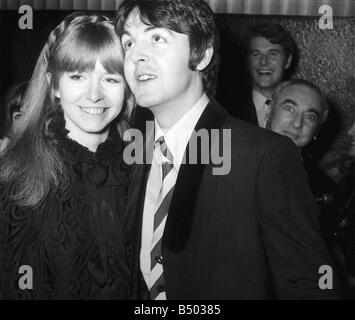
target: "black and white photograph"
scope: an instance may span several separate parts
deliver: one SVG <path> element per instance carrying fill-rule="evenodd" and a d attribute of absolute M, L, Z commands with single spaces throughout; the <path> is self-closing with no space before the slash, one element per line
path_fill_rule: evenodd
<path fill-rule="evenodd" d="M 0 300 L 120 300 L 135 320 L 150 315 L 157 318 L 221 316 L 226 313 L 223 301 L 288 300 L 355 300 L 355 0 L 0 0 Z"/>

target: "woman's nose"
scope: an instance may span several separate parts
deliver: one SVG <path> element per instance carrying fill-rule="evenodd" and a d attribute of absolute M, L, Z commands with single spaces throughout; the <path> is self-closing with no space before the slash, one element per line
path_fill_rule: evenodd
<path fill-rule="evenodd" d="M 101 86 L 98 79 L 94 79 L 90 81 L 90 82 L 88 90 L 88 97 L 92 102 L 96 102 L 101 100 L 103 99 L 103 95 Z"/>

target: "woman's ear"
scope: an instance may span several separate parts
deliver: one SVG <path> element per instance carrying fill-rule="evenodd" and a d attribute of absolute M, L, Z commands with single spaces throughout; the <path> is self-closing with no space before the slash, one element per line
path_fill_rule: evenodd
<path fill-rule="evenodd" d="M 197 71 L 201 71 L 205 69 L 209 64 L 212 58 L 213 54 L 214 51 L 212 47 L 210 47 L 205 50 L 205 51 L 203 59 L 200 62 L 197 66 L 196 69 Z"/>

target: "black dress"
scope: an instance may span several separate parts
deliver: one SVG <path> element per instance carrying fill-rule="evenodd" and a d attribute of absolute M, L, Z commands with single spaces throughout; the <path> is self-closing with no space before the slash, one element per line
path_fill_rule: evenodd
<path fill-rule="evenodd" d="M 127 266 L 123 232 L 123 224 L 129 177 L 122 156 L 124 145 L 116 131 L 111 130 L 109 137 L 94 153 L 68 138 L 63 122 L 55 132 L 56 139 L 68 173 L 68 181 L 62 181 L 58 189 L 47 196 L 37 209 L 19 208 L 8 198 L 12 187 L 0 185 L 0 299 L 128 299 L 130 295 L 130 273 Z M 30 275 L 28 272 L 20 273 L 20 266 L 29 266 L 33 272 L 33 289 L 29 289 L 30 282 L 22 277 Z"/>

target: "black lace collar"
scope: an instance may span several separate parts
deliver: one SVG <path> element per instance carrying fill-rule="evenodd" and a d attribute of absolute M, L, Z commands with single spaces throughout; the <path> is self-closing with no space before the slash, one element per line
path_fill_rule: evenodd
<path fill-rule="evenodd" d="M 99 186 L 105 183 L 116 185 L 123 181 L 127 175 L 127 166 L 124 164 L 122 155 L 123 153 L 124 144 L 116 128 L 112 127 L 110 129 L 108 138 L 98 146 L 96 152 L 92 152 L 86 147 L 68 137 L 69 132 L 65 127 L 65 122 L 63 112 L 60 111 L 55 114 L 50 123 L 50 130 L 62 154 L 64 161 L 70 163 L 70 164 L 80 179 L 83 174 L 89 177 L 90 181 Z"/>

